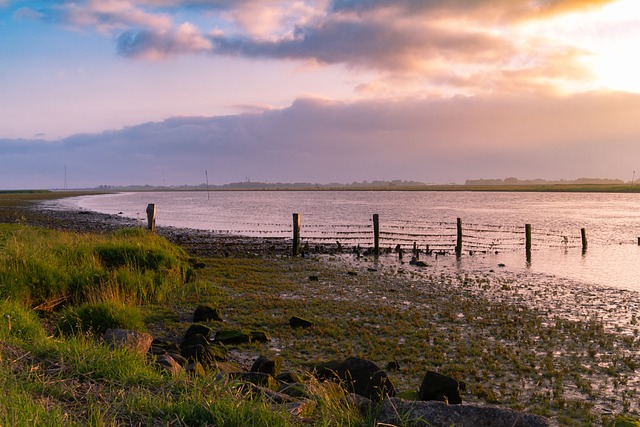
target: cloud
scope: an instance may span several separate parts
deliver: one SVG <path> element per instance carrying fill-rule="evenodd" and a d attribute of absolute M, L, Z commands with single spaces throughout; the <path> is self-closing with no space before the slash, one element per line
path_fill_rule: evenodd
<path fill-rule="evenodd" d="M 243 180 L 247 176 L 262 181 L 346 182 L 379 179 L 408 179 L 426 182 L 462 182 L 468 178 L 516 176 L 522 178 L 572 179 L 584 176 L 628 179 L 628 172 L 637 168 L 634 162 L 640 155 L 637 113 L 640 109 L 640 96 L 620 93 L 589 93 L 570 96 L 544 96 L 458 97 L 437 100 L 417 99 L 390 99 L 349 103 L 313 98 L 299 99 L 285 109 L 216 117 L 180 117 L 93 135 L 79 135 L 53 142 L 18 140 L 0 140 L 0 181 L 4 187 L 23 188 L 62 186 L 61 173 L 67 164 L 71 186 L 78 187 L 108 184 L 198 184 L 202 182 L 202 171 L 206 170 L 220 183 Z"/>
<path fill-rule="evenodd" d="M 175 31 L 141 31 L 137 33 L 129 32 L 125 32 L 120 35 L 118 39 L 118 51 L 121 55 L 130 57 L 150 59 L 162 59 L 177 53 L 190 52 L 206 52 L 211 50 L 212 46 L 211 41 L 202 36 L 192 25 L 186 23 L 179 26 Z"/>
<path fill-rule="evenodd" d="M 398 0 L 391 2 L 384 0 L 332 0 L 331 10 L 339 13 L 354 12 L 359 14 L 377 12 L 383 10 L 392 10 L 399 14 L 411 16 L 419 15 L 432 17 L 457 15 L 466 17 L 475 16 L 484 19 L 490 18 L 500 21 L 507 21 L 527 19 L 536 19 L 561 14 L 601 7 L 616 0 L 536 0 L 532 1 L 522 0 L 419 0 Z"/>

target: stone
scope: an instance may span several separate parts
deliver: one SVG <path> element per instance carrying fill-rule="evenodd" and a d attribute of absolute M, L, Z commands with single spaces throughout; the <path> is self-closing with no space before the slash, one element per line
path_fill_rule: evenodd
<path fill-rule="evenodd" d="M 462 427 L 549 427 L 549 421 L 539 416 L 496 407 L 465 404 L 455 405 L 449 405 L 443 402 L 434 401 L 422 402 L 408 401 L 397 398 L 391 398 L 382 402 L 378 417 L 379 424 L 398 425 L 417 427 L 447 427 L 451 426 Z"/>
<path fill-rule="evenodd" d="M 321 381 L 323 381 L 334 378 L 337 378 L 337 372 L 339 367 L 342 361 L 334 360 L 317 364 L 311 366 L 310 369 L 311 374 L 316 378 Z"/>
<path fill-rule="evenodd" d="M 270 359 L 265 356 L 261 356 L 257 358 L 250 370 L 252 372 L 260 372 L 264 373 L 277 377 L 280 373 L 282 365 L 282 357 L 277 357 L 273 359 Z"/>
<path fill-rule="evenodd" d="M 314 326 L 314 323 L 306 319 L 296 316 L 292 316 L 289 322 L 290 326 L 293 328 L 308 328 Z"/>
<path fill-rule="evenodd" d="M 234 345 L 248 343 L 251 341 L 251 334 L 240 330 L 218 330 L 215 335 L 215 341 L 223 344 Z"/>
<path fill-rule="evenodd" d="M 201 363 L 206 366 L 211 366 L 217 361 L 225 361 L 227 357 L 227 353 L 225 348 L 217 345 L 195 345 L 183 348 L 181 355 L 189 361 L 196 361 Z"/>
<path fill-rule="evenodd" d="M 208 339 L 210 337 L 212 330 L 211 328 L 205 325 L 195 323 L 191 325 L 190 326 L 185 333 L 184 338 L 185 339 L 189 338 L 190 336 L 198 334 L 203 336 Z"/>
<path fill-rule="evenodd" d="M 266 332 L 260 331 L 250 331 L 250 341 L 252 342 L 256 342 L 265 343 L 270 341 L 270 337 Z"/>
<path fill-rule="evenodd" d="M 157 366 L 175 376 L 182 372 L 182 366 L 178 363 L 170 356 L 168 354 L 164 354 L 156 357 L 156 366 Z"/>
<path fill-rule="evenodd" d="M 424 401 L 442 401 L 451 404 L 461 404 L 462 400 L 459 393 L 461 387 L 459 382 L 452 378 L 429 370 L 425 375 L 421 384 L 419 394 L 419 400 Z"/>
<path fill-rule="evenodd" d="M 387 375 L 385 371 L 380 369 L 376 364 L 368 360 L 356 357 L 349 357 L 338 366 L 336 373 L 345 386 L 346 390 L 367 398 L 375 402 L 379 402 L 388 396 L 393 397 L 396 393 L 395 387 Z"/>
<path fill-rule="evenodd" d="M 200 334 L 194 334 L 183 340 L 181 344 L 180 343 L 180 348 L 181 350 L 185 348 L 189 347 L 198 346 L 196 345 L 206 346 L 210 345 L 210 343 L 208 339 L 204 336 Z"/>
<path fill-rule="evenodd" d="M 202 305 L 197 307 L 194 312 L 193 318 L 193 322 L 195 323 L 213 321 L 223 321 L 222 315 L 222 311 L 220 309 Z"/>
<path fill-rule="evenodd" d="M 151 335 L 147 333 L 123 329 L 107 329 L 103 336 L 103 341 L 113 348 L 126 348 L 127 350 L 141 354 L 145 354 L 150 350 L 153 339 Z"/>

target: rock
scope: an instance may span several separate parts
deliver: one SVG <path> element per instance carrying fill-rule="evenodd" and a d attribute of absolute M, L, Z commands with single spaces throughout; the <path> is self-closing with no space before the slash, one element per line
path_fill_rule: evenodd
<path fill-rule="evenodd" d="M 335 360 L 333 361 L 325 362 L 310 366 L 310 371 L 313 376 L 319 380 L 323 381 L 334 378 L 337 378 L 337 371 L 341 364 L 341 361 Z"/>
<path fill-rule="evenodd" d="M 250 341 L 252 342 L 256 342 L 265 343 L 270 341 L 270 337 L 266 332 L 260 331 L 250 331 Z"/>
<path fill-rule="evenodd" d="M 181 365 L 175 361 L 172 357 L 167 354 L 163 354 L 165 355 L 160 355 L 156 357 L 156 365 L 162 369 L 167 371 L 174 376 L 179 374 L 183 369 Z"/>
<path fill-rule="evenodd" d="M 277 357 L 272 360 L 264 356 L 260 356 L 253 364 L 250 370 L 252 372 L 260 372 L 268 374 L 276 377 L 280 374 L 280 370 L 282 365 L 282 357 Z"/>
<path fill-rule="evenodd" d="M 149 351 L 153 339 L 151 335 L 147 333 L 123 329 L 107 329 L 104 334 L 103 337 L 104 342 L 108 344 L 113 348 L 117 347 L 122 348 L 126 348 L 127 350 L 141 354 L 145 354 Z"/>
<path fill-rule="evenodd" d="M 207 340 L 210 337 L 212 330 L 210 327 L 200 324 L 192 324 L 187 330 L 184 335 L 184 339 L 188 339 L 190 336 L 198 334 L 204 336 Z"/>
<path fill-rule="evenodd" d="M 289 323 L 292 328 L 308 328 L 314 326 L 314 323 L 310 321 L 303 318 L 296 316 L 294 316 L 290 319 Z"/>
<path fill-rule="evenodd" d="M 549 427 L 549 422 L 544 418 L 539 416 L 491 406 L 482 406 L 466 404 L 462 405 L 448 405 L 443 402 L 432 401 L 426 402 L 419 402 L 407 401 L 396 398 L 391 398 L 384 401 L 381 406 L 377 422 L 392 425 L 401 425 L 409 427 L 447 427 L 451 426 L 462 427 Z"/>
<path fill-rule="evenodd" d="M 461 404 L 462 400 L 459 393 L 460 389 L 460 385 L 458 381 L 452 378 L 429 370 L 425 375 L 421 384 L 419 394 L 419 399 L 422 401 L 442 401 L 451 404 Z"/>
<path fill-rule="evenodd" d="M 396 392 L 395 387 L 385 372 L 374 363 L 365 359 L 354 357 L 350 357 L 341 363 L 338 367 L 336 372 L 339 378 L 343 383 L 348 391 L 367 398 L 375 402 L 379 402 L 388 396 L 395 396 Z"/>
<path fill-rule="evenodd" d="M 213 362 L 220 361 L 225 361 L 227 358 L 227 351 L 224 347 L 217 345 L 210 345 L 206 346 L 197 346 L 184 348 L 181 355 L 187 359 L 193 361 L 197 361 L 207 366 L 213 365 Z"/>
<path fill-rule="evenodd" d="M 410 265 L 412 265 L 418 267 L 426 267 L 429 265 L 425 262 L 414 258 L 410 261 Z"/>
<path fill-rule="evenodd" d="M 210 345 L 210 343 L 208 339 L 204 336 L 200 334 L 194 334 L 184 339 L 182 343 L 180 344 L 180 348 L 181 350 L 185 348 L 189 347 L 198 346 L 196 345 L 206 346 Z"/>
<path fill-rule="evenodd" d="M 373 410 L 375 406 L 373 402 L 365 397 L 359 395 L 354 393 L 350 393 L 345 396 L 342 399 L 350 406 L 357 408 L 360 413 L 364 416 L 369 415 Z"/>
<path fill-rule="evenodd" d="M 301 376 L 295 373 L 290 372 L 286 372 L 276 376 L 276 378 L 279 382 L 289 384 L 298 383 L 302 382 L 302 380 Z"/>
<path fill-rule="evenodd" d="M 234 345 L 248 343 L 251 341 L 251 337 L 250 333 L 238 330 L 218 330 L 215 335 L 215 341 L 223 344 Z"/>
<path fill-rule="evenodd" d="M 213 321 L 223 321 L 222 313 L 220 309 L 207 306 L 199 306 L 194 310 L 193 321 L 195 323 Z"/>
<path fill-rule="evenodd" d="M 279 393 L 285 394 L 294 398 L 309 398 L 308 393 L 305 384 L 301 383 L 292 383 L 288 384 L 283 384 L 278 390 Z"/>
<path fill-rule="evenodd" d="M 216 361 L 224 361 L 227 357 L 227 352 L 224 347 L 217 345 L 211 345 L 209 341 L 204 336 L 199 334 L 195 334 L 184 340 L 180 346 L 181 350 L 180 355 L 185 358 L 191 361 L 196 361 L 208 366 L 212 364 Z"/>
<path fill-rule="evenodd" d="M 319 281 L 319 277 L 316 275 L 312 275 L 308 277 L 309 281 Z"/>

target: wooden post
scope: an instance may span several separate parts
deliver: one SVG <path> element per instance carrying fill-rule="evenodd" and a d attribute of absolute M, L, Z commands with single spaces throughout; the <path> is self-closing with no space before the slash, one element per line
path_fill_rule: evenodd
<path fill-rule="evenodd" d="M 374 214 L 373 216 L 374 238 L 374 253 L 376 256 L 379 255 L 380 251 L 379 244 L 379 214 Z"/>
<path fill-rule="evenodd" d="M 531 252 L 532 236 L 532 229 L 531 224 L 525 224 L 525 248 L 527 252 Z"/>
<path fill-rule="evenodd" d="M 292 256 L 296 257 L 299 253 L 300 247 L 300 217 L 299 213 L 293 213 L 293 237 L 292 252 Z"/>
<path fill-rule="evenodd" d="M 155 231 L 156 209 L 155 204 L 148 204 L 146 210 L 148 223 L 147 228 L 149 232 L 154 233 Z"/>
<path fill-rule="evenodd" d="M 461 218 L 457 218 L 457 241 L 455 249 L 457 258 L 458 257 L 460 257 L 462 252 L 462 223 Z"/>
<path fill-rule="evenodd" d="M 526 260 L 529 264 L 531 261 L 531 257 L 532 235 L 532 229 L 531 224 L 525 224 L 525 242 Z"/>
<path fill-rule="evenodd" d="M 587 243 L 586 228 L 582 228 L 581 231 L 582 248 L 583 252 L 587 250 Z"/>

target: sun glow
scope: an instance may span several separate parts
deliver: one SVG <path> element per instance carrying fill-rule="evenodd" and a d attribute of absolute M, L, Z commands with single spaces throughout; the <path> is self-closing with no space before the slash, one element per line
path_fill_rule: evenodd
<path fill-rule="evenodd" d="M 583 51 L 580 62 L 591 74 L 589 81 L 579 83 L 567 81 L 566 88 L 598 89 L 615 90 L 640 93 L 640 58 L 637 53 L 640 42 L 640 0 L 620 0 L 599 9 L 588 12 L 570 14 L 549 21 L 532 23 L 524 28 L 525 33 L 555 40 Z"/>

